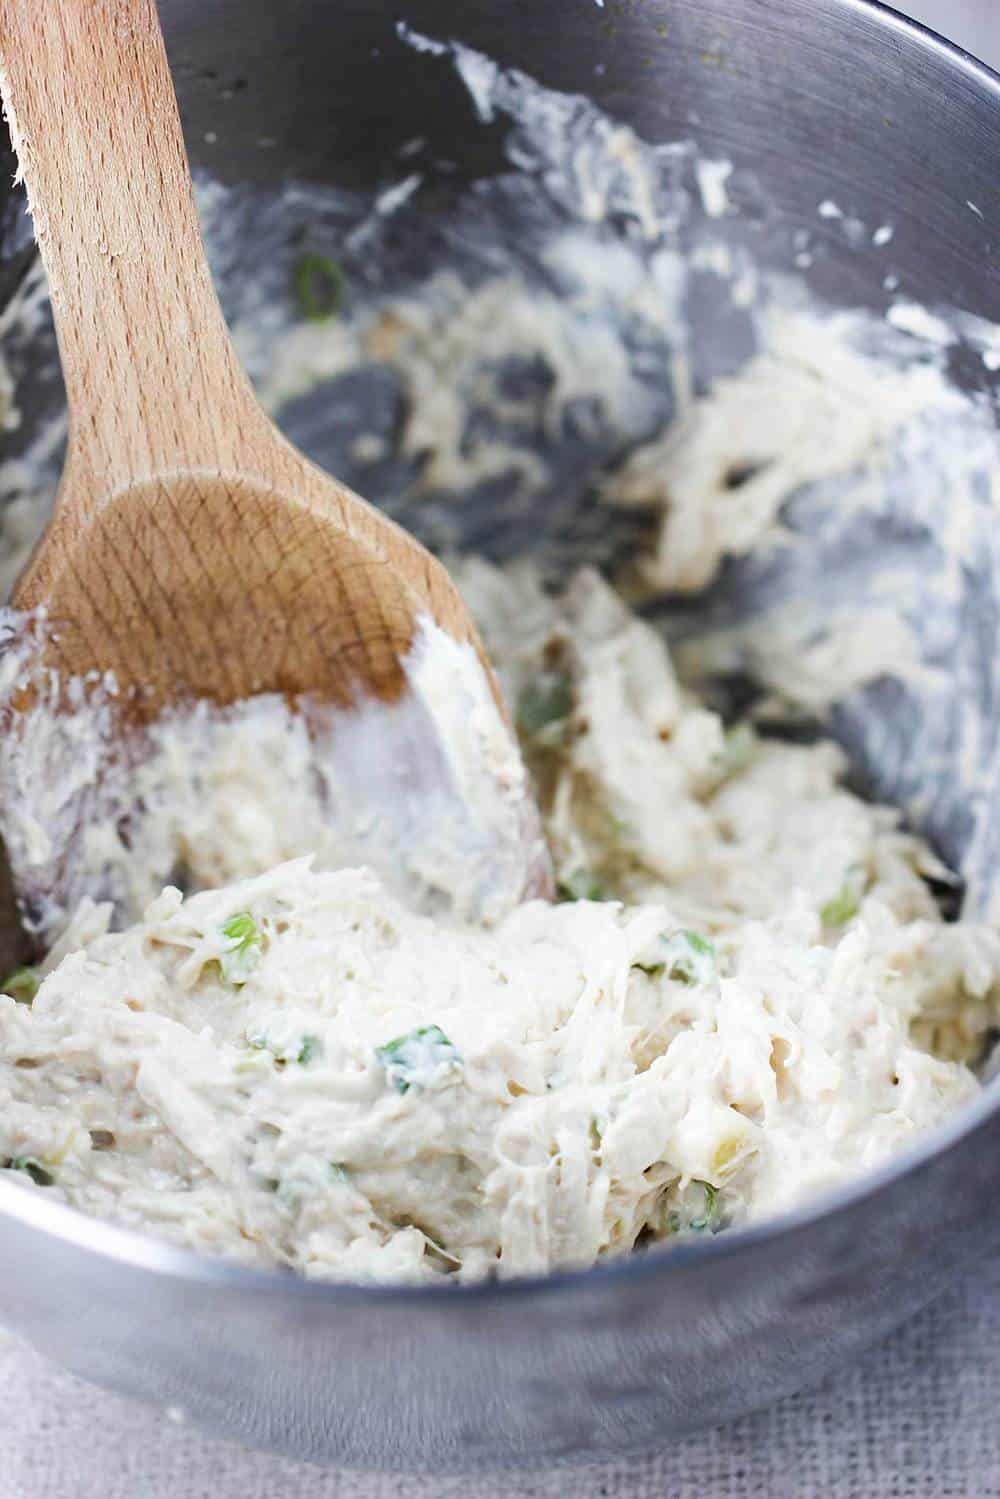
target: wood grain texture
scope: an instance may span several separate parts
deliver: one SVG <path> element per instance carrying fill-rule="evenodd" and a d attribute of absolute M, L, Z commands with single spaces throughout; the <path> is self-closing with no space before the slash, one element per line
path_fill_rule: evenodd
<path fill-rule="evenodd" d="M 46 606 L 55 625 L 51 662 L 70 674 L 112 670 L 144 718 L 175 698 L 197 696 L 225 704 L 261 691 L 316 694 L 344 703 L 364 685 L 390 700 L 404 685 L 399 660 L 411 644 L 416 617 L 429 615 L 455 638 L 482 646 L 446 571 L 407 534 L 311 464 L 286 441 L 259 407 L 229 341 L 201 242 L 174 93 L 153 0 L 0 0 L 0 84 L 49 282 L 70 409 L 69 446 L 53 522 L 14 591 L 16 608 Z"/>

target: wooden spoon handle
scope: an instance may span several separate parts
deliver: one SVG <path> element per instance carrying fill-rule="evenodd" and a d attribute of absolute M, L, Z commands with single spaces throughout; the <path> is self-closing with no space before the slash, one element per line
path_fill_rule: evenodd
<path fill-rule="evenodd" d="M 232 466 L 242 433 L 263 419 L 229 342 L 201 242 L 181 127 L 154 0 L 0 0 L 0 84 L 48 278 L 71 414 L 67 478 L 61 497 L 62 515 L 94 490 L 87 473 L 104 475 L 103 490 L 186 467 L 214 471 Z"/>

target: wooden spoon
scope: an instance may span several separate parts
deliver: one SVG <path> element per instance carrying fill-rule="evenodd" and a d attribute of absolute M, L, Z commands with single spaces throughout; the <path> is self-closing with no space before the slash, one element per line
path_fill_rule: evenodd
<path fill-rule="evenodd" d="M 44 661 L 66 679 L 113 672 L 124 735 L 141 729 L 176 704 L 204 698 L 223 708 L 261 693 L 281 694 L 292 706 L 353 712 L 359 703 L 404 704 L 414 684 L 410 664 L 416 645 L 441 632 L 476 664 L 491 703 L 500 699 L 475 628 L 446 571 L 410 536 L 308 461 L 284 438 L 259 406 L 236 356 L 216 299 L 199 232 L 178 113 L 153 0 L 0 0 L 0 85 L 49 283 L 70 410 L 69 444 L 54 519 L 13 592 L 14 608 L 48 612 Z M 383 735 L 402 725 L 397 754 L 377 745 L 383 780 L 365 791 L 388 802 L 369 811 L 384 822 L 402 785 L 409 800 L 401 828 L 372 859 L 419 833 L 419 817 L 431 765 L 453 801 L 464 801 L 455 821 L 479 847 L 493 838 L 505 882 L 502 904 L 549 888 L 534 806 L 504 717 L 505 759 L 485 742 L 473 781 L 490 780 L 506 810 L 499 819 L 469 803 L 465 770 L 453 771 L 468 745 L 414 743 L 414 735 L 442 736 L 442 720 L 424 706 L 373 720 Z M 34 699 L 22 695 L 14 709 L 26 712 Z"/>

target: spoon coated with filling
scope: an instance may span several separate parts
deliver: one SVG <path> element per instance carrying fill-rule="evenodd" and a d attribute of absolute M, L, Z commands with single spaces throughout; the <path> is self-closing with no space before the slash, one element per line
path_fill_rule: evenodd
<path fill-rule="evenodd" d="M 469 860 L 462 901 L 472 915 L 489 914 L 529 894 L 547 893 L 549 876 L 532 796 L 475 627 L 446 572 L 414 539 L 303 458 L 259 407 L 229 340 L 204 256 L 168 65 L 153 0 L 0 0 L 0 85 L 50 287 L 70 412 L 69 443 L 54 518 L 12 595 L 14 610 L 35 615 L 38 662 L 63 682 L 112 683 L 114 730 L 125 744 L 179 704 L 202 700 L 222 710 L 265 693 L 276 695 L 311 723 L 352 725 L 353 743 L 336 813 L 368 831 L 370 862 L 402 867 L 427 834 L 452 838 Z M 8 734 L 38 702 L 38 673 L 19 670 L 8 698 Z M 17 883 L 31 887 L 33 876 L 14 847 L 11 853 Z M 73 885 L 72 854 L 45 877 Z"/>

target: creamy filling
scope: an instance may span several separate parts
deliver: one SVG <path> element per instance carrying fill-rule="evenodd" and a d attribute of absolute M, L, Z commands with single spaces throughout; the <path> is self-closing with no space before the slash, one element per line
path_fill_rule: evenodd
<path fill-rule="evenodd" d="M 556 866 L 561 902 L 522 904 L 491 927 L 415 913 L 369 869 L 324 869 L 322 855 L 272 864 L 276 831 L 237 772 L 214 789 L 244 816 L 225 871 L 235 882 L 187 896 L 168 886 L 124 932 L 109 932 L 111 907 L 84 900 L 38 976 L 20 975 L 0 1002 L 0 1158 L 12 1182 L 208 1253 L 325 1278 L 422 1280 L 523 1274 L 594 1261 L 654 1241 L 674 1242 L 768 1215 L 872 1166 L 975 1094 L 1000 991 L 1000 937 L 988 927 L 943 921 L 924 878 L 947 875 L 891 809 L 865 804 L 841 785 L 846 763 L 833 744 L 784 744 L 723 721 L 679 683 L 663 643 L 594 572 L 582 571 L 558 597 L 545 592 L 534 569 L 468 561 L 456 567 L 514 708 Z M 256 729 L 249 719 L 229 740 L 251 754 Z M 186 873 L 214 882 L 192 847 Z M 288 826 L 279 853 L 299 852 Z"/>

